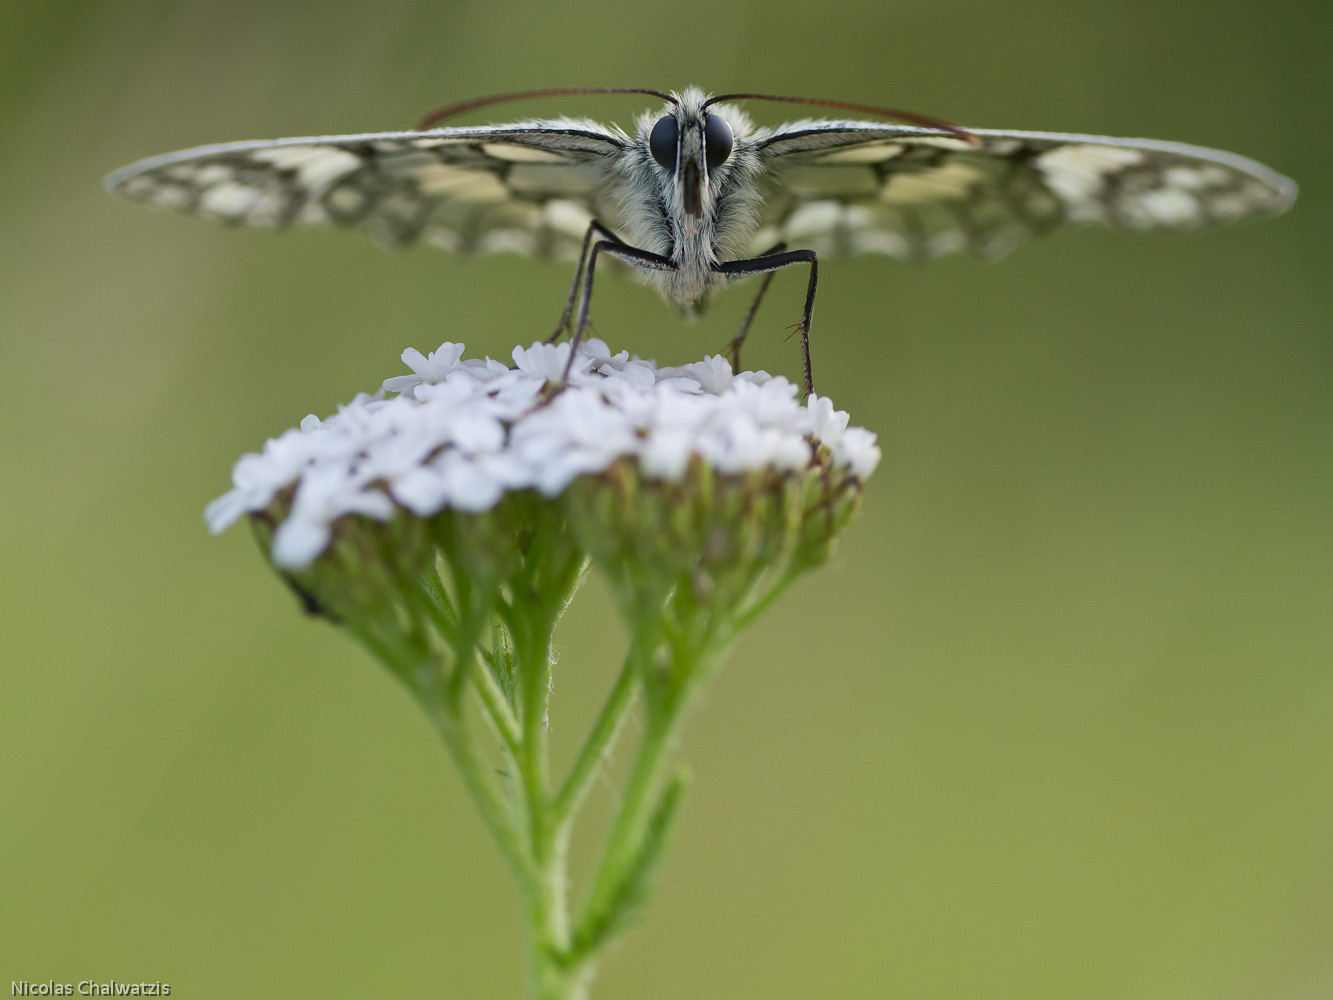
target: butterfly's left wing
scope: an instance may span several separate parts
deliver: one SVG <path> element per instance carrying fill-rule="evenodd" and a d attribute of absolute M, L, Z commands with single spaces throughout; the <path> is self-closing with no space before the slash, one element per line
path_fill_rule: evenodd
<path fill-rule="evenodd" d="M 770 185 L 752 249 L 756 252 L 780 240 L 830 256 L 876 252 L 907 259 L 928 259 L 957 251 L 998 258 L 1022 241 L 1068 223 L 1098 223 L 1129 228 L 1186 230 L 1277 214 L 1288 207 L 1296 195 L 1295 183 L 1258 163 L 1233 154 L 1179 143 L 1056 133 L 970 130 L 979 145 L 936 130 L 862 122 L 804 121 L 756 137 L 756 150 L 766 167 Z"/>
<path fill-rule="evenodd" d="M 507 125 L 224 143 L 153 157 L 114 172 L 104 182 L 110 192 L 153 207 L 181 211 L 235 225 L 269 227 L 324 225 L 360 229 L 390 248 L 421 241 L 459 252 L 513 251 L 538 256 L 575 257 L 593 214 L 613 224 L 618 215 L 609 184 L 617 158 L 629 141 L 625 133 L 586 120 L 556 119 Z"/>

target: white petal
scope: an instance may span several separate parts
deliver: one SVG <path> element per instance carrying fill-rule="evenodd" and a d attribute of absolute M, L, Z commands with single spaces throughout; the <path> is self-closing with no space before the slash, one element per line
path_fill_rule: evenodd
<path fill-rule="evenodd" d="M 291 569 L 305 568 L 321 554 L 327 545 L 331 535 L 330 527 L 324 522 L 302 518 L 290 517 L 275 530 L 272 542 L 272 555 L 274 562 L 280 566 Z"/>
<path fill-rule="evenodd" d="M 219 534 L 244 514 L 252 510 L 262 509 L 264 505 L 254 506 L 247 502 L 245 495 L 240 490 L 232 490 L 209 503 L 205 508 L 204 517 L 211 533 Z"/>
<path fill-rule="evenodd" d="M 487 510 L 495 506 L 504 492 L 503 486 L 477 464 L 454 453 L 445 456 L 445 461 L 441 463 L 441 475 L 445 483 L 451 507 L 472 512 Z"/>
<path fill-rule="evenodd" d="M 651 477 L 677 482 L 683 478 L 694 452 L 692 435 L 682 428 L 676 427 L 657 428 L 646 440 L 640 453 L 640 461 L 645 473 Z"/>
<path fill-rule="evenodd" d="M 390 484 L 390 491 L 394 499 L 419 517 L 432 517 L 447 506 L 449 501 L 448 484 L 437 469 L 429 467 L 421 467 L 394 478 Z"/>

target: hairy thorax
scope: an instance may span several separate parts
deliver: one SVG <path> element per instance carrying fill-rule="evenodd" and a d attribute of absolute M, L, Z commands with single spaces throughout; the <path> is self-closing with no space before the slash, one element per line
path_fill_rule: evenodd
<path fill-rule="evenodd" d="M 709 290 L 727 283 L 727 277 L 716 270 L 718 264 L 745 255 L 758 225 L 759 196 L 756 180 L 761 168 L 753 144 L 748 138 L 751 128 L 748 119 L 735 108 L 719 105 L 712 113 L 725 117 L 735 136 L 735 149 L 726 162 L 714 165 L 699 198 L 699 215 L 687 210 L 683 187 L 676 176 L 654 165 L 644 135 L 649 131 L 650 121 L 640 122 L 638 143 L 621 163 L 615 198 L 624 230 L 622 235 L 633 245 L 671 261 L 672 269 L 639 268 L 647 283 L 688 315 L 703 309 Z"/>
<path fill-rule="evenodd" d="M 699 220 L 704 226 L 683 226 L 669 255 L 678 268 L 672 271 L 657 271 L 649 273 L 649 284 L 656 288 L 676 305 L 689 311 L 701 306 L 704 293 L 711 287 L 725 283 L 725 278 L 712 269 L 719 259 L 708 220 Z"/>

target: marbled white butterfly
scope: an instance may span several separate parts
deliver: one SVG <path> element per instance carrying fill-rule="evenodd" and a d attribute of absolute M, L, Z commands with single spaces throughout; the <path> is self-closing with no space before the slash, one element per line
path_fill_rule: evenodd
<path fill-rule="evenodd" d="M 555 338 L 572 329 L 576 345 L 587 327 L 595 262 L 602 253 L 622 259 L 686 313 L 700 310 L 712 289 L 745 275 L 767 275 L 730 352 L 737 367 L 741 344 L 774 271 L 795 264 L 809 265 L 807 293 L 800 323 L 806 390 L 813 388 L 808 341 L 819 259 L 872 252 L 915 261 L 963 251 L 995 259 L 1026 238 L 1071 222 L 1182 230 L 1278 214 L 1293 202 L 1296 184 L 1259 163 L 1233 154 L 1179 143 L 1070 134 L 961 128 L 921 116 L 836 102 L 737 94 L 712 97 L 694 88 L 678 93 L 616 88 L 565 88 L 483 98 L 440 109 L 414 130 L 215 144 L 145 159 L 108 176 L 107 190 L 138 202 L 247 226 L 331 225 L 361 228 L 384 246 L 398 247 L 420 240 L 456 252 L 506 251 L 579 260 Z M 431 127 L 450 115 L 519 97 L 609 92 L 647 93 L 667 101 L 665 108 L 640 116 L 632 133 L 584 119 L 562 117 L 474 127 Z M 896 118 L 906 124 L 809 118 L 772 128 L 754 126 L 744 112 L 724 101 L 749 98 L 811 104 Z"/>

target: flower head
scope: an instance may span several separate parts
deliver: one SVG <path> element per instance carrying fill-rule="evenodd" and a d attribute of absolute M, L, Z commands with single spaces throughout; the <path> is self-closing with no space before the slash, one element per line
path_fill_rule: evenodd
<path fill-rule="evenodd" d="M 244 514 L 261 514 L 275 526 L 271 555 L 285 569 L 308 568 L 325 550 L 341 525 L 356 519 L 384 523 L 399 515 L 429 518 L 447 511 L 477 513 L 493 510 L 505 496 L 530 491 L 549 499 L 561 496 L 577 479 L 605 477 L 616 465 L 627 466 L 645 483 L 683 484 L 694 467 L 720 477 L 821 475 L 853 489 L 872 472 L 880 456 L 872 433 L 848 426 L 848 414 L 835 411 L 829 399 L 813 396 L 802 406 L 793 383 L 758 372 L 735 374 L 720 355 L 677 368 L 660 368 L 592 339 L 580 347 L 567 384 L 556 392 L 569 361 L 569 344 L 514 348 L 513 367 L 491 360 L 462 360 L 463 344 L 446 343 L 426 356 L 411 348 L 402 355 L 412 374 L 388 378 L 376 396 L 362 395 L 323 421 L 312 416 L 236 464 L 232 490 L 209 505 L 205 513 L 210 529 L 217 533 Z"/>

